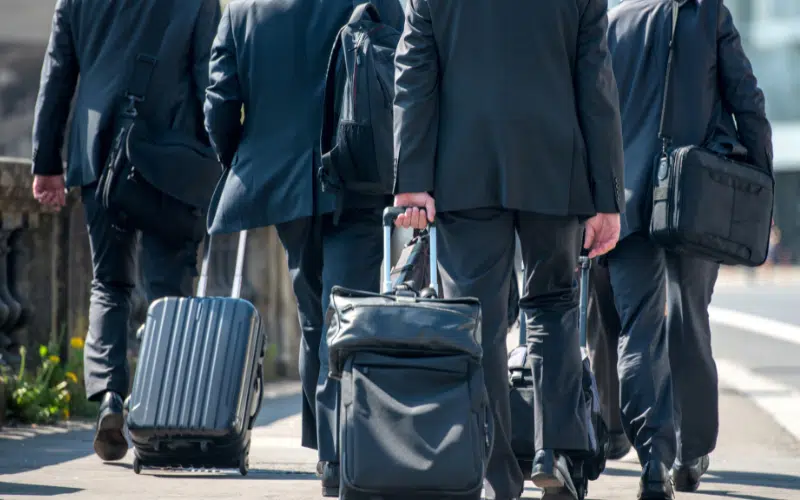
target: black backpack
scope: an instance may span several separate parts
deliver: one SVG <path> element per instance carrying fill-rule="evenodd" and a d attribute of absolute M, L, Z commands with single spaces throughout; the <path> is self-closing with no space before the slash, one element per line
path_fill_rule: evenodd
<path fill-rule="evenodd" d="M 390 26 L 382 23 L 376 7 L 368 2 L 355 8 L 350 19 L 339 32 L 331 54 L 327 70 L 320 150 L 322 155 L 322 164 L 317 174 L 323 191 L 334 193 L 337 199 L 336 221 L 341 211 L 344 191 L 358 195 L 386 196 L 392 194 L 394 181 L 393 141 L 394 55 L 401 33 Z"/>

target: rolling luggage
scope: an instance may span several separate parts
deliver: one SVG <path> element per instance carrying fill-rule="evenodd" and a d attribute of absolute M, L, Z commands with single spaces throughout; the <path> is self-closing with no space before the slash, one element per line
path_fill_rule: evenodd
<path fill-rule="evenodd" d="M 587 348 L 587 326 L 589 283 L 589 270 L 591 262 L 587 256 L 581 254 L 580 261 L 581 276 L 580 281 L 579 329 L 582 358 L 582 378 L 584 395 L 588 412 L 586 416 L 588 425 L 591 450 L 589 454 L 575 461 L 572 479 L 581 500 L 585 497 L 588 489 L 588 481 L 597 479 L 605 467 L 608 436 L 606 425 L 600 414 L 599 395 L 595 379 L 590 365 Z M 512 350 L 508 359 L 510 402 L 512 421 L 511 445 L 516 457 L 526 479 L 530 479 L 535 451 L 533 400 L 533 376 L 527 349 L 527 342 L 523 312 L 520 311 L 519 346 Z"/>
<path fill-rule="evenodd" d="M 211 244 L 211 236 L 206 241 L 197 297 L 188 298 L 168 297 L 153 302 L 149 307 L 127 415 L 127 426 L 135 449 L 134 472 L 140 474 L 142 467 L 237 468 L 243 476 L 248 473 L 251 432 L 263 397 L 263 359 L 266 346 L 266 339 L 259 314 L 251 303 L 240 298 L 247 233 L 243 231 L 240 236 L 231 297 L 205 297 Z"/>
<path fill-rule="evenodd" d="M 330 322 L 327 336 L 330 352 L 330 376 L 341 381 L 339 417 L 340 469 L 340 500 L 368 499 L 373 500 L 479 500 L 493 441 L 493 424 L 481 363 L 481 308 L 476 298 L 437 299 L 436 239 L 435 226 L 431 226 L 430 269 L 430 286 L 420 294 L 410 289 L 393 290 L 389 260 L 391 248 L 391 227 L 396 217 L 404 209 L 390 208 L 384 212 L 384 294 L 379 294 L 334 287 L 331 295 Z"/>

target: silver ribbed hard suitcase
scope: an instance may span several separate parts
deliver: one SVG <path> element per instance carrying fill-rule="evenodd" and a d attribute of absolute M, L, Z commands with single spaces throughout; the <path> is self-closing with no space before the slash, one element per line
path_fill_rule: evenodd
<path fill-rule="evenodd" d="M 242 476 L 248 473 L 251 430 L 259 409 L 263 392 L 263 361 L 266 339 L 258 312 L 250 302 L 239 298 L 247 233 L 243 231 L 240 235 L 232 297 L 205 297 L 211 241 L 210 236 L 205 247 L 197 297 L 184 298 L 170 297 L 157 300 L 150 305 L 144 330 L 138 365 L 128 406 L 127 424 L 135 450 L 134 470 L 138 475 L 143 467 L 238 468 Z"/>

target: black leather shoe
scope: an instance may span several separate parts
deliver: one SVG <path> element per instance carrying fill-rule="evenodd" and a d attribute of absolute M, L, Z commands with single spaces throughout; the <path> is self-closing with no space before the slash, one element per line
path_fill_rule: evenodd
<path fill-rule="evenodd" d="M 542 500 L 580 500 L 571 477 L 571 472 L 572 464 L 566 456 L 552 450 L 541 450 L 536 453 L 533 464 L 533 469 L 531 479 L 535 485 L 543 490 Z"/>
<path fill-rule="evenodd" d="M 322 489 L 322 496 L 337 498 L 339 497 L 339 485 L 340 481 L 339 468 L 339 464 L 330 462 L 319 462 L 317 468 L 318 473 L 321 477 Z"/>
<path fill-rule="evenodd" d="M 673 480 L 675 489 L 682 492 L 695 492 L 699 487 L 700 483 L 700 479 L 708 470 L 710 463 L 710 459 L 707 454 L 697 459 L 684 463 L 676 462 L 673 467 L 670 473 Z"/>
<path fill-rule="evenodd" d="M 639 500 L 674 500 L 674 491 L 672 482 L 668 468 L 661 462 L 656 460 L 652 460 L 644 466 L 640 481 L 638 497 Z"/>
<path fill-rule="evenodd" d="M 626 456 L 631 449 L 631 445 L 624 433 L 614 433 L 609 435 L 607 460 L 619 460 Z"/>
<path fill-rule="evenodd" d="M 128 448 L 128 444 L 123 432 L 124 423 L 123 412 L 123 401 L 120 395 L 109 390 L 103 397 L 100 407 L 97 423 L 97 428 L 93 445 L 96 453 L 103 461 L 115 461 L 120 460 L 126 455 Z"/>

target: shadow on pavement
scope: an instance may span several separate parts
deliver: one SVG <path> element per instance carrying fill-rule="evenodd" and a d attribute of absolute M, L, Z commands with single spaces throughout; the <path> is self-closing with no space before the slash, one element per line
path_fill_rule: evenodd
<path fill-rule="evenodd" d="M 696 493 L 710 495 L 715 494 L 732 498 L 738 498 L 744 500 L 772 500 L 766 497 L 739 494 L 722 490 L 718 491 L 711 491 L 707 489 L 709 484 L 718 487 L 728 485 L 753 486 L 772 488 L 781 490 L 800 491 L 800 476 L 794 476 L 783 474 L 742 471 L 716 471 L 712 469 L 701 479 L 701 490 Z M 615 477 L 639 477 L 639 472 L 607 466 L 604 475 Z"/>
<path fill-rule="evenodd" d="M 753 472 L 745 471 L 715 471 L 711 470 L 704 478 L 705 482 L 719 484 L 734 484 L 748 486 L 754 486 L 765 487 L 788 490 L 800 490 L 800 477 L 783 474 Z"/>
<path fill-rule="evenodd" d="M 39 485 L 20 483 L 10 483 L 0 482 L 0 495 L 13 495 L 22 496 L 45 497 L 69 494 L 83 491 L 83 489 L 77 488 L 55 486 Z"/>
<path fill-rule="evenodd" d="M 0 439 L 0 475 L 13 474 L 37 469 L 85 457 L 94 453 L 92 443 L 95 432 L 82 430 L 59 434 L 41 435 L 21 440 Z"/>
<path fill-rule="evenodd" d="M 179 472 L 175 474 L 151 473 L 152 477 L 165 478 L 196 479 L 209 479 L 218 480 L 227 479 L 250 480 L 290 480 L 294 481 L 301 480 L 318 480 L 317 476 L 313 473 L 284 471 L 283 470 L 261 469 L 251 469 L 247 476 L 242 476 L 237 472 L 232 471 L 228 474 L 212 474 Z M 147 474 L 144 470 L 141 475 Z"/>
<path fill-rule="evenodd" d="M 746 500 L 772 500 L 771 498 L 762 496 L 743 494 L 728 491 L 718 490 L 699 490 L 693 494 L 700 495 L 707 495 L 715 498 L 719 497 L 726 498 Z"/>
<path fill-rule="evenodd" d="M 0 439 L 0 475 L 14 474 L 37 469 L 86 457 L 94 453 L 92 445 L 94 431 L 86 430 L 76 430 L 65 433 L 40 435 L 21 439 Z M 262 409 L 256 422 L 256 427 L 263 427 L 301 412 L 301 394 L 291 394 L 284 396 L 263 399 Z M 8 427 L 2 431 L 9 436 L 23 435 L 28 433 Z M 115 466 L 124 466 L 129 464 L 114 463 Z"/>

